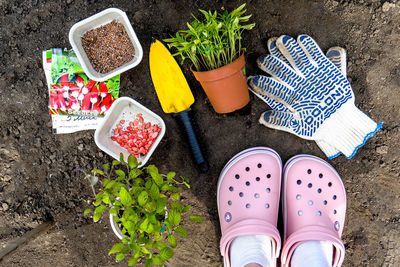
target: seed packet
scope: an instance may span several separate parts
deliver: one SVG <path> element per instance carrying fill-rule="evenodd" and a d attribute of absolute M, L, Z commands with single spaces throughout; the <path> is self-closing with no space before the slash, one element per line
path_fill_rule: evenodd
<path fill-rule="evenodd" d="M 48 108 L 52 118 L 54 133 L 69 133 L 82 130 L 95 129 L 101 121 L 105 114 L 119 94 L 120 74 L 106 81 L 102 82 L 97 82 L 88 78 L 84 72 L 73 50 L 67 50 L 56 48 L 43 52 L 43 66 L 45 71 L 49 92 L 49 104 Z"/>

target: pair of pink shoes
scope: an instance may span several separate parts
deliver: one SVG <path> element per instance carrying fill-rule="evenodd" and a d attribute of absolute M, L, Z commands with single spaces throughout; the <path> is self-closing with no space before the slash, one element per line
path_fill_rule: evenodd
<path fill-rule="evenodd" d="M 281 240 L 277 227 L 278 212 L 282 180 L 282 208 L 284 224 L 284 244 L 281 255 L 281 266 L 290 266 L 290 259 L 296 247 L 305 241 L 315 240 L 331 242 L 334 249 L 333 262 L 332 266 L 340 266 L 344 259 L 345 250 L 341 237 L 345 220 L 346 204 L 346 196 L 345 189 L 340 177 L 334 168 L 322 159 L 308 155 L 299 155 L 291 158 L 286 164 L 282 172 L 282 163 L 279 155 L 273 149 L 262 147 L 257 147 L 242 151 L 232 158 L 225 166 L 221 173 L 218 184 L 217 199 L 222 236 L 220 243 L 220 250 L 224 260 L 224 266 L 230 266 L 229 246 L 236 237 L 246 235 L 266 235 L 272 239 L 273 247 L 273 260 L 280 256 Z"/>

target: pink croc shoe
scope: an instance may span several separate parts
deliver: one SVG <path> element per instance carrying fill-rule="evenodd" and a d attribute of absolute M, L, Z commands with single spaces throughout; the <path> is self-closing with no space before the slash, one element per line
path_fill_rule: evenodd
<path fill-rule="evenodd" d="M 278 216 L 282 165 L 280 157 L 274 150 L 263 147 L 257 147 L 245 150 L 234 156 L 224 167 L 220 175 L 218 183 L 217 200 L 222 236 L 220 242 L 220 249 L 221 253 L 224 258 L 224 266 L 230 266 L 229 247 L 234 238 L 243 235 L 264 235 L 269 236 L 272 240 L 273 249 L 272 253 L 274 261 L 279 255 L 281 241 L 279 233 L 276 227 Z"/>
<path fill-rule="evenodd" d="M 341 266 L 344 259 L 345 249 L 341 237 L 342 232 L 345 219 L 346 207 L 346 192 L 340 176 L 332 166 L 323 160 L 317 157 L 308 155 L 299 155 L 290 159 L 285 165 L 283 178 L 282 202 L 284 225 L 284 237 L 285 241 L 282 251 L 281 260 L 282 266 L 290 266 L 291 257 L 294 251 L 302 242 L 311 240 L 324 241 L 328 241 L 332 243 L 334 250 L 333 261 L 332 266 Z"/>

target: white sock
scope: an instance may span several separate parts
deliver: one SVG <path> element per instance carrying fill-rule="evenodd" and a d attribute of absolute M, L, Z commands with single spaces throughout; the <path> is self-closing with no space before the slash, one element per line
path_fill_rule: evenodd
<path fill-rule="evenodd" d="M 297 247 L 293 253 L 291 260 L 291 267 L 331 267 L 333 260 L 333 246 L 331 242 L 325 241 L 306 241 L 301 244 Z"/>
<path fill-rule="evenodd" d="M 262 235 L 247 235 L 237 237 L 233 240 L 230 246 L 230 258 L 232 267 L 242 267 L 250 263 L 256 263 L 264 267 L 270 267 L 274 266 L 272 263 L 272 241 L 270 237 Z"/>

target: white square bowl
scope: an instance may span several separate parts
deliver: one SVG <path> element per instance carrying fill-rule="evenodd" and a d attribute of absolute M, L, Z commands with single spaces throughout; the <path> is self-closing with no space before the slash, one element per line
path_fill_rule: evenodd
<path fill-rule="evenodd" d="M 84 71 L 90 79 L 97 81 L 105 81 L 116 75 L 126 71 L 138 65 L 142 59 L 143 55 L 142 47 L 125 12 L 122 11 L 116 8 L 110 8 L 100 12 L 77 23 L 72 26 L 69 32 L 69 40 L 74 51 Z M 115 69 L 107 73 L 101 73 L 96 71 L 93 67 L 82 45 L 82 36 L 88 31 L 112 22 L 114 20 L 120 23 L 124 26 L 129 37 L 134 47 L 135 51 L 134 58 L 130 61 Z"/>
<path fill-rule="evenodd" d="M 142 116 L 145 122 L 150 122 L 152 125 L 157 124 L 161 131 L 153 144 L 149 149 L 147 154 L 138 158 L 138 162 L 142 162 L 138 166 L 141 167 L 145 165 L 163 137 L 165 133 L 166 127 L 164 122 L 161 117 L 156 114 L 136 101 L 128 97 L 120 97 L 114 102 L 103 120 L 95 131 L 95 143 L 100 149 L 114 158 L 114 159 L 119 160 L 121 151 L 123 154 L 125 160 L 131 154 L 116 142 L 111 140 L 111 136 L 113 136 L 113 132 L 120 120 L 131 121 L 135 119 L 137 114 L 142 113 Z"/>

